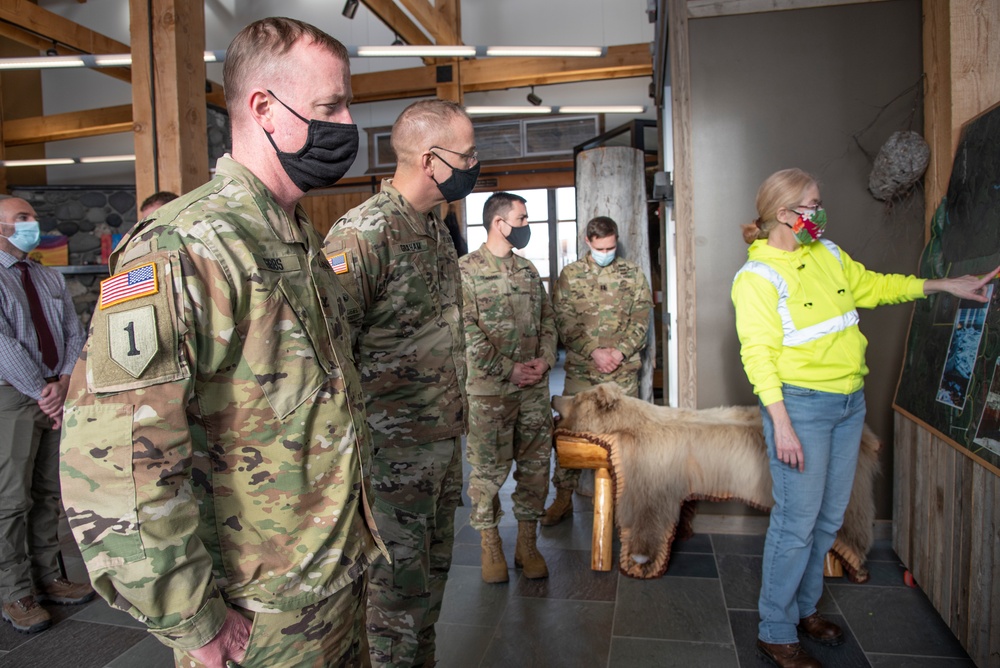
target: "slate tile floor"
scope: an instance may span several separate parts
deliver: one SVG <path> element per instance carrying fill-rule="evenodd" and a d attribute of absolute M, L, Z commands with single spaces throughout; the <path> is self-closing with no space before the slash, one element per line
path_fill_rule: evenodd
<path fill-rule="evenodd" d="M 481 581 L 479 534 L 468 525 L 469 506 L 458 508 L 453 564 L 437 629 L 439 668 L 737 668 L 769 666 L 754 654 L 757 625 L 756 602 L 760 584 L 763 535 L 699 534 L 676 545 L 666 577 L 641 582 L 613 572 L 599 574 L 590 570 L 592 500 L 576 495 L 573 519 L 540 531 L 539 546 L 549 566 L 550 578 L 532 582 L 511 567 L 508 584 L 488 585 Z M 922 592 L 903 584 L 903 568 L 888 541 L 878 541 L 869 556 L 870 582 L 856 586 L 843 579 L 828 579 L 819 610 L 845 628 L 847 641 L 837 648 L 827 648 L 807 641 L 808 648 L 829 668 L 970 668 L 974 665 Z M 6 623 L 0 621 L 0 668 L 172 668 L 172 653 L 151 637 L 133 619 L 98 600 L 81 607 L 48 606 L 55 622 L 48 631 L 30 636 L 19 635 Z M 512 566 L 517 526 L 511 510 L 512 479 L 501 490 L 502 507 L 507 510 L 500 527 L 508 563 Z M 86 577 L 78 551 L 64 525 L 63 552 L 70 577 Z M 557 395 L 563 389 L 560 367 L 553 371 L 551 388 Z"/>
<path fill-rule="evenodd" d="M 764 537 L 755 535 L 698 534 L 676 546 L 667 575 L 659 580 L 641 581 L 621 576 L 617 571 L 598 573 L 589 570 L 592 502 L 578 494 L 572 519 L 541 531 L 539 545 L 551 570 L 549 579 L 530 581 L 511 567 L 509 584 L 489 586 L 480 580 L 478 533 L 468 526 L 468 506 L 458 509 L 454 561 L 438 628 L 439 668 L 567 668 L 644 667 L 726 668 L 767 666 L 753 652 L 757 621 L 756 604 Z M 903 568 L 887 541 L 878 541 L 869 557 L 872 579 L 863 586 L 828 578 L 820 610 L 847 630 L 848 641 L 835 649 L 807 643 L 826 667 L 919 668 L 970 667 L 974 666 L 923 593 L 903 584 Z M 15 633 L 7 623 L 0 623 L 0 668 L 168 668 L 173 666 L 171 654 L 127 615 L 113 610 L 99 600 L 84 606 L 50 606 L 56 623 L 44 633 L 26 636 Z M 508 563 L 512 565 L 517 521 L 508 513 L 500 523 Z M 64 537 L 65 562 L 71 576 L 82 577 L 82 563 L 70 537 Z M 509 509 L 512 481 L 501 490 L 503 508 Z"/>

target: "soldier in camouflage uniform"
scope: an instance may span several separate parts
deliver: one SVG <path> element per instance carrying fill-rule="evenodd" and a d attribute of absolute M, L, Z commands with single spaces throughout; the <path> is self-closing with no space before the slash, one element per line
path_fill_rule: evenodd
<path fill-rule="evenodd" d="M 511 252 L 526 246 L 530 233 L 524 198 L 502 192 L 493 194 L 484 205 L 483 220 L 488 236 L 481 249 L 461 259 L 463 311 L 468 369 L 467 391 L 470 405 L 470 424 L 466 455 L 472 467 L 469 480 L 469 495 L 473 505 L 469 524 L 481 532 L 482 578 L 488 583 L 508 582 L 508 571 L 497 527 L 500 519 L 498 492 L 516 461 L 513 509 L 519 528 L 514 562 L 530 580 L 548 576 L 547 567 L 536 546 L 537 520 L 542 516 L 547 493 L 553 417 L 549 403 L 548 372 L 556 358 L 556 329 L 553 310 L 538 273 L 530 261 Z"/>
<path fill-rule="evenodd" d="M 390 140 L 398 161 L 394 177 L 383 182 L 381 191 L 334 223 L 324 243 L 328 259 L 350 296 L 349 314 L 374 444 L 373 488 L 376 520 L 393 560 L 375 564 L 370 574 L 367 626 L 372 662 L 378 666 L 430 666 L 434 665 L 435 631 L 451 560 L 454 532 L 454 514 L 461 497 L 460 439 L 466 424 L 464 341 L 461 322 L 461 294 L 456 252 L 447 228 L 434 210 L 439 204 L 464 198 L 474 187 L 479 168 L 471 121 L 461 108 L 447 101 L 431 100 L 411 104 L 394 123 Z"/>
<path fill-rule="evenodd" d="M 103 282 L 87 348 L 73 372 L 64 421 L 61 473 L 67 515 L 96 589 L 106 600 L 143 621 L 160 641 L 174 649 L 177 665 L 218 668 L 236 663 L 248 667 L 367 666 L 364 620 L 365 571 L 381 550 L 369 507 L 364 472 L 370 464 L 370 434 L 365 421 L 361 385 L 350 350 L 345 297 L 298 202 L 307 189 L 337 181 L 352 163 L 358 139 L 347 106 L 351 98 L 348 56 L 342 44 L 310 25 L 287 19 L 264 19 L 245 28 L 230 45 L 225 64 L 225 89 L 233 126 L 233 157 L 220 158 L 213 180 L 163 207 L 128 233 L 111 258 L 112 277 Z"/>
<path fill-rule="evenodd" d="M 615 381 L 630 396 L 638 396 L 638 372 L 641 366 L 640 353 L 645 348 L 652 304 L 648 279 L 636 264 L 616 256 L 618 241 L 618 226 L 610 217 L 600 216 L 588 221 L 585 240 L 591 252 L 565 267 L 560 275 L 553 299 L 560 339 L 566 349 L 564 395 L 575 395 L 603 382 Z M 555 525 L 572 513 L 572 495 L 579 482 L 580 470 L 564 469 L 557 465 L 552 480 L 557 491 L 556 498 L 541 520 L 543 526 Z"/>

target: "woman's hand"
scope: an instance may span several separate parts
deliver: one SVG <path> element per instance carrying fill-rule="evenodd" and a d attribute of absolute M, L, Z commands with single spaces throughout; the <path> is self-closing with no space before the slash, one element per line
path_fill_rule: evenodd
<path fill-rule="evenodd" d="M 804 472 L 804 455 L 801 444 L 793 427 L 783 401 L 772 403 L 766 407 L 774 425 L 774 435 L 777 458 L 784 463 L 793 468 L 797 468 L 800 472 Z"/>
<path fill-rule="evenodd" d="M 967 299 L 985 303 L 987 299 L 985 286 L 1000 272 L 1000 266 L 991 272 L 981 277 L 970 275 L 952 278 L 934 279 L 927 280 L 924 285 L 924 293 L 928 295 L 939 292 L 947 292 L 962 299 Z"/>

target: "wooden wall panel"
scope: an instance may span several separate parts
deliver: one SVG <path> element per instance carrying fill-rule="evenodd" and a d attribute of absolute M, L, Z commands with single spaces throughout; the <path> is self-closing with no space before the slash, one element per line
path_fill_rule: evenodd
<path fill-rule="evenodd" d="M 369 190 L 359 191 L 341 192 L 310 194 L 302 199 L 301 203 L 314 227 L 323 238 L 336 220 L 352 208 L 366 201 L 373 193 Z"/>
<path fill-rule="evenodd" d="M 1000 668 L 1000 478 L 944 441 L 905 417 L 897 414 L 894 477 L 895 493 L 893 539 L 895 550 L 952 631 L 979 667 Z"/>
<path fill-rule="evenodd" d="M 978 667 L 1000 668 L 1000 477 L 908 418 L 896 414 L 895 419 L 893 543 L 896 551 Z M 925 89 L 925 136 L 931 148 L 931 162 L 924 180 L 928 222 L 947 190 L 954 154 L 963 124 L 1000 101 L 1000 43 L 994 36 L 1000 27 L 1000 3 L 993 0 L 923 0 L 924 67 L 927 78 Z"/>

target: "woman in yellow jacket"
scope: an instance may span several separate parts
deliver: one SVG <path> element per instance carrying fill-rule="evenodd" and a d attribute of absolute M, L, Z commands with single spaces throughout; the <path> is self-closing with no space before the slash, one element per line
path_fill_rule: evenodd
<path fill-rule="evenodd" d="M 985 286 L 996 274 L 930 280 L 869 271 L 832 242 L 821 238 L 827 221 L 816 179 L 799 169 L 787 169 L 771 175 L 759 188 L 756 202 L 758 218 L 744 229 L 744 239 L 751 244 L 747 261 L 734 278 L 732 293 L 744 369 L 761 403 L 773 485 L 774 505 L 765 542 L 757 651 L 777 666 L 821 666 L 800 646 L 796 630 L 821 643 L 834 646 L 844 641 L 841 629 L 815 612 L 823 587 L 823 561 L 841 524 L 852 486 L 866 409 L 863 388 L 866 340 L 858 327 L 857 309 L 910 301 L 935 292 L 948 292 L 958 297 L 986 302 Z"/>

